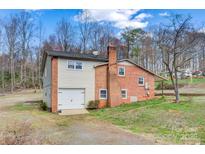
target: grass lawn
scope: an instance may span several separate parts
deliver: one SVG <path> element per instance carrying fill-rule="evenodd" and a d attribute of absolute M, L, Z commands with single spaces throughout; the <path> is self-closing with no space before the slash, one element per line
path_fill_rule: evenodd
<path fill-rule="evenodd" d="M 143 134 L 146 136 L 153 136 L 157 141 L 166 143 L 181 144 L 205 144 L 205 97 L 183 97 L 181 102 L 178 104 L 172 103 L 172 97 L 165 97 L 167 98 L 162 98 L 141 102 L 130 104 L 125 104 L 118 107 L 102 109 L 92 112 L 91 115 L 103 120 L 109 121 L 116 125 L 129 130 L 137 134 Z"/>
<path fill-rule="evenodd" d="M 180 83 L 183 84 L 196 84 L 205 83 L 205 78 L 192 78 L 192 80 L 189 78 L 185 79 L 180 79 L 179 81 L 179 85 Z M 164 81 L 171 84 L 171 80 L 167 80 L 169 81 Z"/>
<path fill-rule="evenodd" d="M 190 78 L 184 79 L 179 79 L 178 82 L 179 80 L 179 85 L 183 86 L 188 85 L 204 84 L 205 84 L 205 77 L 203 78 L 192 78 L 192 81 Z M 164 81 L 164 83 L 165 89 L 167 85 L 168 87 L 172 85 L 171 80 L 166 80 L 168 81 Z M 157 88 L 158 89 L 161 83 L 162 82 L 156 82 L 155 84 L 155 88 Z"/>

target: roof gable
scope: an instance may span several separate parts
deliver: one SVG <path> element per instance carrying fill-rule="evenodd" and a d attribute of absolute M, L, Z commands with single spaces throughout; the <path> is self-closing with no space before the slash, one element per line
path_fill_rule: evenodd
<path fill-rule="evenodd" d="M 151 74 L 155 76 L 159 79 L 162 80 L 167 80 L 167 79 L 159 75 L 158 75 L 155 73 L 137 64 L 133 61 L 129 59 L 121 59 L 123 60 L 119 60 L 117 61 L 118 65 L 120 63 L 124 64 L 122 63 L 126 64 L 123 62 L 127 62 L 127 63 L 135 66 Z M 108 63 L 107 61 L 106 63 L 100 64 L 95 66 L 95 67 L 99 67 L 105 65 L 109 64 Z"/>

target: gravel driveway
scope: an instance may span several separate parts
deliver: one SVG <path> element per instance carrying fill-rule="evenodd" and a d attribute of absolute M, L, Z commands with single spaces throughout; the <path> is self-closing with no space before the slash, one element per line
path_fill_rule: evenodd
<path fill-rule="evenodd" d="M 5 129 L 7 128 L 6 124 L 12 124 L 17 122 L 15 121 L 27 121 L 31 122 L 33 126 L 35 126 L 38 133 L 48 137 L 54 142 L 50 144 L 112 144 L 156 144 L 153 138 L 148 138 L 143 136 L 137 135 L 122 129 L 115 126 L 110 123 L 106 122 L 96 119 L 88 114 L 84 115 L 70 116 L 61 116 L 54 114 L 50 113 L 46 113 L 38 110 L 15 110 L 8 107 L 16 104 L 28 101 L 33 101 L 41 99 L 41 94 L 35 93 L 23 93 L 25 94 L 19 93 L 21 94 L 15 94 L 4 96 L 0 96 L 0 118 L 1 128 Z"/>
<path fill-rule="evenodd" d="M 86 117 L 83 121 L 79 120 L 82 118 L 75 118 L 75 120 L 69 128 L 68 131 L 72 133 L 71 138 L 73 139 L 68 142 L 68 144 L 100 144 L 107 145 L 114 144 L 127 145 L 131 145 L 135 144 L 139 145 L 144 144 L 157 144 L 153 141 L 155 140 L 147 139 L 143 136 L 139 136 L 124 130 L 113 125 L 109 123 L 101 121 L 91 118 L 90 120 L 89 116 L 87 119 Z"/>

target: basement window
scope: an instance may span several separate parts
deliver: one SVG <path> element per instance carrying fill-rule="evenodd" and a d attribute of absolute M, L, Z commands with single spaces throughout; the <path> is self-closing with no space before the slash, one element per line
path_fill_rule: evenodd
<path fill-rule="evenodd" d="M 144 77 L 139 77 L 138 82 L 138 83 L 140 86 L 144 86 Z"/>
<path fill-rule="evenodd" d="M 127 99 L 127 89 L 122 89 L 121 91 L 121 95 L 122 99 Z"/>
<path fill-rule="evenodd" d="M 121 76 L 125 76 L 125 67 L 121 66 L 119 67 L 118 68 L 118 75 Z"/>
<path fill-rule="evenodd" d="M 100 99 L 107 99 L 107 89 L 100 89 L 100 93 L 99 91 L 100 95 Z"/>

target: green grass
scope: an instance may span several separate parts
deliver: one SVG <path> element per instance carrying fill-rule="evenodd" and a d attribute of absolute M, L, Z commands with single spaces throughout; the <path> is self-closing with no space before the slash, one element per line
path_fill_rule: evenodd
<path fill-rule="evenodd" d="M 190 85 L 194 85 L 198 84 L 205 83 L 205 77 L 203 78 L 192 78 L 192 81 L 190 78 L 186 79 L 179 79 L 178 81 L 180 86 Z M 172 83 L 171 80 L 166 80 L 168 81 L 164 81 L 164 88 L 169 87 L 173 84 Z M 155 82 L 155 88 L 159 89 L 159 87 L 161 84 L 161 82 Z"/>
<path fill-rule="evenodd" d="M 182 101 L 178 104 L 172 102 L 172 97 L 166 97 L 168 98 L 163 98 L 146 101 L 130 104 L 122 105 L 118 107 L 112 108 L 102 109 L 92 112 L 91 115 L 97 117 L 98 119 L 110 121 L 114 124 L 124 128 L 130 130 L 135 133 L 149 135 L 151 134 L 155 136 L 156 140 L 164 142 L 180 144 L 199 144 L 197 143 L 205 144 L 205 97 L 182 97 Z"/>
<path fill-rule="evenodd" d="M 205 83 L 205 78 L 192 78 L 192 81 L 189 77 L 188 79 L 183 79 L 179 80 L 179 83 L 184 84 L 196 84 Z M 165 81 L 171 84 L 171 81 L 169 80 L 167 81 Z"/>
<path fill-rule="evenodd" d="M 37 110 L 35 109 L 39 108 L 39 106 L 35 104 L 31 104 L 19 103 L 21 104 L 17 104 L 10 107 L 11 110 L 22 111 L 26 111 Z"/>

